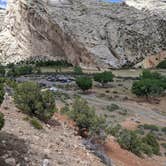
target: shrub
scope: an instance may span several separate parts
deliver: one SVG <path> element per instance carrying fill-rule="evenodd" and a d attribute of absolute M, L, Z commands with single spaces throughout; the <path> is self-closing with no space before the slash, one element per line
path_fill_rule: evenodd
<path fill-rule="evenodd" d="M 15 88 L 14 99 L 15 102 L 18 108 L 19 108 L 27 114 L 31 116 L 35 116 L 41 120 L 45 121 L 49 120 L 52 116 L 55 110 L 55 103 L 54 96 L 52 92 L 48 91 L 41 92 L 38 84 L 31 82 L 24 82 L 26 83 L 21 83 Z"/>
<path fill-rule="evenodd" d="M 162 143 L 161 145 L 166 149 L 166 143 Z"/>
<path fill-rule="evenodd" d="M 158 64 L 157 67 L 157 68 L 166 69 L 166 60 L 164 60 Z"/>
<path fill-rule="evenodd" d="M 85 129 L 89 131 L 89 135 L 92 136 L 96 135 L 101 136 L 101 133 L 105 133 L 105 124 L 106 126 L 105 120 L 104 118 L 100 116 L 100 117 L 95 114 L 95 112 L 94 108 L 89 107 L 87 101 L 81 98 L 76 98 L 75 102 L 74 102 L 71 110 L 69 114 L 68 114 L 76 123 L 80 130 L 81 132 L 84 128 Z"/>
<path fill-rule="evenodd" d="M 3 113 L 0 112 L 0 131 L 4 125 L 4 117 Z"/>
<path fill-rule="evenodd" d="M 40 130 L 43 129 L 43 128 L 39 120 L 35 118 L 31 118 L 30 121 L 31 125 L 36 129 Z"/>
<path fill-rule="evenodd" d="M 166 127 L 164 127 L 161 129 L 162 131 L 163 132 L 166 134 Z"/>
<path fill-rule="evenodd" d="M 119 137 L 120 133 L 122 130 L 122 129 L 121 125 L 117 124 L 118 125 L 109 127 L 106 129 L 108 134 L 113 135 L 111 136 Z"/>
<path fill-rule="evenodd" d="M 153 152 L 152 147 L 149 145 L 145 143 L 142 143 L 142 152 L 148 155 L 148 156 L 152 156 Z"/>
<path fill-rule="evenodd" d="M 80 89 L 83 89 L 81 90 L 85 91 L 92 88 L 93 83 L 91 78 L 83 76 L 84 77 L 79 77 L 76 79 L 76 83 Z"/>
<path fill-rule="evenodd" d="M 1 82 L 0 85 L 0 103 L 1 105 L 4 99 L 5 90 L 4 92 L 4 86 Z"/>
<path fill-rule="evenodd" d="M 82 68 L 79 66 L 75 66 L 74 68 L 74 72 L 76 75 L 80 75 L 83 74 Z"/>
<path fill-rule="evenodd" d="M 104 83 L 105 84 L 109 82 L 112 82 L 113 80 L 114 74 L 113 76 L 112 72 L 108 71 L 106 71 L 102 73 L 98 73 L 94 75 L 94 79 L 95 81 L 101 83 L 104 87 Z"/>
<path fill-rule="evenodd" d="M 119 109 L 120 107 L 119 106 L 115 104 L 110 104 L 112 105 L 107 106 L 107 110 L 110 112 L 112 112 Z"/>
<path fill-rule="evenodd" d="M 158 142 L 157 141 L 156 137 L 151 133 L 148 133 L 142 140 L 144 143 L 150 146 L 151 146 L 152 150 L 154 154 L 158 155 L 160 151 L 160 147 Z"/>
<path fill-rule="evenodd" d="M 118 137 L 118 142 L 121 146 L 121 147 L 134 153 L 135 154 L 140 156 L 142 151 L 142 144 L 141 140 L 136 133 L 136 132 L 133 131 L 123 130 L 122 134 L 121 132 L 119 139 Z"/>
<path fill-rule="evenodd" d="M 152 124 L 144 124 L 142 127 L 145 129 L 153 131 L 159 131 L 159 127 Z"/>

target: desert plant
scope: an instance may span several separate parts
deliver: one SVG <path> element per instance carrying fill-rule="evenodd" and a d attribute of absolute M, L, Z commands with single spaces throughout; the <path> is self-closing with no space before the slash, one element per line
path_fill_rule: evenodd
<path fill-rule="evenodd" d="M 80 130 L 81 131 L 85 129 L 88 131 L 90 137 L 91 136 L 95 136 L 93 135 L 101 136 L 101 133 L 105 133 L 105 129 L 106 125 L 105 120 L 101 115 L 100 117 L 96 115 L 94 108 L 89 107 L 87 101 L 81 98 L 76 98 L 76 99 L 73 104 L 71 111 L 68 114 L 76 123 Z"/>
<path fill-rule="evenodd" d="M 148 133 L 143 139 L 142 137 L 142 141 L 146 144 L 150 146 L 151 146 L 152 150 L 154 154 L 158 155 L 160 151 L 160 148 L 159 143 L 158 143 L 156 138 L 154 134 L 150 133 Z"/>
<path fill-rule="evenodd" d="M 40 121 L 39 120 L 35 118 L 31 118 L 30 120 L 30 124 L 36 129 L 40 130 L 43 129 L 43 128 Z"/>
<path fill-rule="evenodd" d="M 15 102 L 18 108 L 19 108 L 27 114 L 31 116 L 35 116 L 41 120 L 45 121 L 49 120 L 52 116 L 55 110 L 56 109 L 55 104 L 54 96 L 52 92 L 48 91 L 41 92 L 40 88 L 38 84 L 33 82 L 24 82 L 26 83 L 22 83 L 18 84 L 16 88 L 15 87 L 14 100 Z"/>
<path fill-rule="evenodd" d="M 155 131 L 159 131 L 159 127 L 152 124 L 146 124 L 142 125 L 143 128 L 147 130 Z"/>
<path fill-rule="evenodd" d="M 120 107 L 116 104 L 113 103 L 113 104 L 107 106 L 107 110 L 110 112 L 112 112 L 119 109 Z"/>
<path fill-rule="evenodd" d="M 121 147 L 134 153 L 135 154 L 140 156 L 142 153 L 142 144 L 141 140 L 138 136 L 135 131 L 133 131 L 123 130 L 121 133 L 119 138 L 118 139 L 119 145 L 120 143 Z"/>

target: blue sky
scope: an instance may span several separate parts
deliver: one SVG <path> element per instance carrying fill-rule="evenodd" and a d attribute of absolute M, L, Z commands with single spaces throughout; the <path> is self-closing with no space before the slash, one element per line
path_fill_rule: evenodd
<path fill-rule="evenodd" d="M 0 7 L 5 8 L 6 6 L 7 0 L 0 0 Z M 104 0 L 102 1 L 113 2 L 120 2 L 124 0 Z"/>
<path fill-rule="evenodd" d="M 5 8 L 6 6 L 6 4 L 7 0 L 0 0 L 0 7 Z"/>

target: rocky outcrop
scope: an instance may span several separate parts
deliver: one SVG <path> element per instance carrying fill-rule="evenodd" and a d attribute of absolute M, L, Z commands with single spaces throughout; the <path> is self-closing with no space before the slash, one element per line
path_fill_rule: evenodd
<path fill-rule="evenodd" d="M 0 8 L 0 33 L 2 30 L 2 28 L 5 16 L 5 10 L 4 10 Z"/>
<path fill-rule="evenodd" d="M 33 1 L 29 0 L 9 0 L 8 10 L 5 22 L 5 27 L 3 31 L 0 35 L 0 61 L 3 63 L 15 62 L 32 59 L 36 60 L 41 59 L 50 59 L 54 60 L 65 59 L 74 65 L 78 64 L 84 67 L 95 68 L 118 68 L 124 66 L 134 65 L 143 60 L 147 56 L 154 55 L 166 50 L 166 21 L 161 17 L 148 11 L 138 10 L 123 3 L 114 4 L 112 3 L 99 2 L 95 0 L 37 0 Z"/>
<path fill-rule="evenodd" d="M 126 4 L 130 5 L 128 6 L 132 6 L 134 7 L 142 10 L 147 9 L 151 11 L 158 12 L 158 13 L 162 13 L 162 12 L 164 13 L 166 9 L 166 0 L 138 0 L 140 1 L 136 0 L 125 0 Z"/>

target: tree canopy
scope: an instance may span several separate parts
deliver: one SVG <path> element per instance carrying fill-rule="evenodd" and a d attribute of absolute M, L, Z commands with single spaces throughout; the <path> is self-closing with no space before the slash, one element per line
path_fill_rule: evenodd
<path fill-rule="evenodd" d="M 84 76 L 80 77 L 79 76 L 76 80 L 76 85 L 77 83 L 78 87 L 84 91 L 85 91 L 92 88 L 93 82 L 91 78 Z"/>
<path fill-rule="evenodd" d="M 101 83 L 103 86 L 105 83 L 112 82 L 114 77 L 114 76 L 111 71 L 103 71 L 105 72 L 95 74 L 94 76 L 94 80 L 97 82 Z"/>

